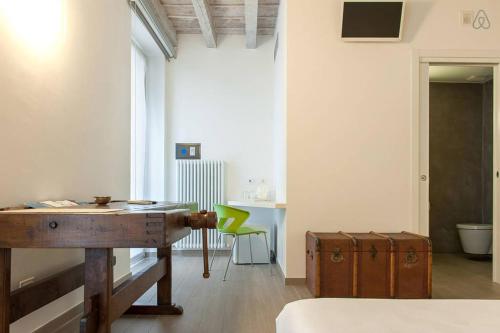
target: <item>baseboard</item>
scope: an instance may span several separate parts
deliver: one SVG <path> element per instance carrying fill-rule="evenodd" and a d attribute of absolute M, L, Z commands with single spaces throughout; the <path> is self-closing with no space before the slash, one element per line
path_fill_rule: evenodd
<path fill-rule="evenodd" d="M 130 266 L 133 266 L 140 262 L 149 256 L 149 252 L 142 252 L 130 258 Z"/>
<path fill-rule="evenodd" d="M 114 288 L 115 288 L 127 280 L 132 276 L 132 273 L 130 272 L 124 275 L 114 282 Z"/>
<path fill-rule="evenodd" d="M 152 257 L 156 258 L 157 254 L 156 252 L 151 252 L 147 251 L 139 254 L 131 258 L 130 262 L 130 266 L 133 267 L 139 264 L 144 260 Z"/>
<path fill-rule="evenodd" d="M 75 327 L 76 323 L 75 322 L 79 321 L 83 314 L 84 309 L 83 302 L 76 305 L 65 312 L 48 323 L 34 331 L 33 333 L 55 333 L 62 332 L 66 330 L 71 326 Z"/>
<path fill-rule="evenodd" d="M 35 333 L 52 333 L 67 332 L 69 327 L 78 327 L 78 323 L 83 315 L 84 307 L 82 302 L 81 302 L 60 315 L 52 320 L 46 324 L 32 332 Z M 114 287 L 116 287 L 131 277 L 133 274 L 129 272 L 114 282 Z"/>
<path fill-rule="evenodd" d="M 291 285 L 305 285 L 306 281 L 306 279 L 304 278 L 285 278 L 285 284 L 286 286 Z"/>
<path fill-rule="evenodd" d="M 303 285 L 306 283 L 306 279 L 304 278 L 286 278 L 280 265 L 278 261 L 277 264 L 275 266 L 285 286 L 292 285 Z"/>
<path fill-rule="evenodd" d="M 277 261 L 275 267 L 276 267 L 276 271 L 277 271 L 280 277 L 283 282 L 284 285 L 285 283 L 285 276 L 283 272 L 282 268 L 279 262 L 280 261 Z"/>
<path fill-rule="evenodd" d="M 202 250 L 201 249 L 197 250 L 187 249 L 180 249 L 178 250 L 173 250 L 173 255 L 182 256 L 200 256 Z M 216 256 L 229 256 L 230 252 L 230 250 L 224 249 L 218 249 L 216 253 Z M 213 256 L 213 250 L 209 248 L 209 256 Z"/>

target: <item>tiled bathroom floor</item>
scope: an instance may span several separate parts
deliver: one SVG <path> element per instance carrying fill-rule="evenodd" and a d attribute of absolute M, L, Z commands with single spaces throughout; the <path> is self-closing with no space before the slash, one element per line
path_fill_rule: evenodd
<path fill-rule="evenodd" d="M 433 254 L 433 298 L 448 298 L 481 299 L 500 299 L 500 284 L 492 283 L 492 262 L 467 259 L 461 255 L 457 254 Z"/>

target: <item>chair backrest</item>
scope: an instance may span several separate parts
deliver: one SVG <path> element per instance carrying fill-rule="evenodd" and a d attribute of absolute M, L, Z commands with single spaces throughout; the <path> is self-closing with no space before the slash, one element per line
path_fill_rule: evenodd
<path fill-rule="evenodd" d="M 243 223 L 247 220 L 250 215 L 248 211 L 241 210 L 236 208 L 223 205 L 214 205 L 214 208 L 217 214 L 218 218 L 217 228 L 220 232 L 231 233 L 235 233 Z M 233 220 L 229 225 L 225 225 L 229 218 Z"/>

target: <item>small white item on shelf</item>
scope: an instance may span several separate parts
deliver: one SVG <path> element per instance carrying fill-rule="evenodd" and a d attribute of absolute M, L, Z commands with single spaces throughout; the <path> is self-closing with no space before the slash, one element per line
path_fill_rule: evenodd
<path fill-rule="evenodd" d="M 253 200 L 255 197 L 255 191 L 243 191 L 243 200 Z"/>
<path fill-rule="evenodd" d="M 257 186 L 255 198 L 257 200 L 261 200 L 265 201 L 269 199 L 269 188 L 265 182 L 265 180 L 262 180 L 260 184 Z"/>

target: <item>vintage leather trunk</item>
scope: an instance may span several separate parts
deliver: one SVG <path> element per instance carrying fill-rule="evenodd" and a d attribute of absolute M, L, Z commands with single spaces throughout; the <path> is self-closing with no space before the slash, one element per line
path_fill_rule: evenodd
<path fill-rule="evenodd" d="M 351 297 L 374 298 L 431 298 L 431 247 L 428 238 L 408 233 L 378 233 L 374 232 L 366 233 L 322 233 L 306 232 L 306 277 L 308 288 L 315 297 Z"/>
<path fill-rule="evenodd" d="M 356 242 L 351 236 L 341 233 L 318 233 L 306 232 L 306 268 L 307 284 L 312 294 L 316 297 L 353 297 L 356 293 L 354 280 L 356 275 L 354 263 L 357 255 Z"/>
<path fill-rule="evenodd" d="M 357 267 L 356 288 L 357 292 L 356 297 L 369 298 L 390 298 L 394 296 L 393 279 L 392 275 L 394 263 L 392 240 L 388 237 L 384 235 L 379 234 L 373 233 L 353 233 L 349 234 L 357 240 Z"/>
<path fill-rule="evenodd" d="M 394 255 L 395 259 L 394 278 L 394 298 L 414 299 L 421 298 L 431 298 L 432 294 L 432 248 L 430 240 L 426 237 L 406 232 L 400 233 L 386 233 L 394 242 Z"/>

